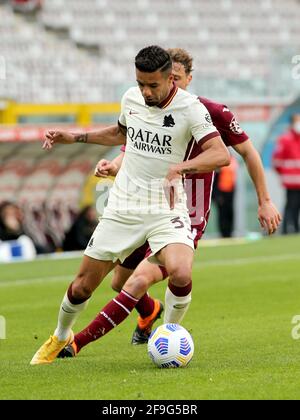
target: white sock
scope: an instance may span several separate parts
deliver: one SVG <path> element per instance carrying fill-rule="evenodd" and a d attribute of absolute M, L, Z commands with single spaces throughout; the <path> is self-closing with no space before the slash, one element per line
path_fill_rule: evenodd
<path fill-rule="evenodd" d="M 180 324 L 184 317 L 188 309 L 191 302 L 191 292 L 186 296 L 178 296 L 174 295 L 168 287 L 167 287 L 165 295 L 165 306 L 164 319 L 164 323 L 173 323 Z"/>
<path fill-rule="evenodd" d="M 63 341 L 67 340 L 70 334 L 71 330 L 77 319 L 79 315 L 86 307 L 89 301 L 89 299 L 83 303 L 75 305 L 70 302 L 66 293 L 64 297 L 60 308 L 57 327 L 54 333 L 55 336 L 58 337 L 59 341 Z"/>

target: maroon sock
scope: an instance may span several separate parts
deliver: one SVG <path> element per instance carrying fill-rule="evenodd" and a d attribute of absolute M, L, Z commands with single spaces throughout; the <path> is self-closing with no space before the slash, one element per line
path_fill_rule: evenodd
<path fill-rule="evenodd" d="M 139 314 L 142 318 L 145 318 L 149 316 L 153 313 L 154 307 L 155 306 L 154 299 L 151 298 L 147 292 L 138 302 L 135 307 Z"/>
<path fill-rule="evenodd" d="M 191 292 L 192 288 L 192 282 L 191 282 L 187 285 L 183 287 L 179 287 L 174 285 L 169 281 L 168 286 L 170 290 L 175 296 L 182 297 L 186 296 Z"/>
<path fill-rule="evenodd" d="M 139 301 L 126 292 L 122 290 L 119 295 L 106 305 L 96 317 L 85 329 L 80 332 L 76 334 L 74 340 L 77 346 L 77 351 L 78 351 L 89 343 L 96 340 L 100 338 L 106 334 L 111 330 L 118 325 L 128 316 L 138 302 Z"/>

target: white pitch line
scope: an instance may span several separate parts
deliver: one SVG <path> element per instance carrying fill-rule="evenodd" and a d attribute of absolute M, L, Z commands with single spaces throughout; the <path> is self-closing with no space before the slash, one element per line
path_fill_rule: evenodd
<path fill-rule="evenodd" d="M 234 259 L 230 259 L 207 261 L 198 261 L 194 263 L 194 267 L 200 268 L 201 267 L 228 266 L 234 266 L 251 264 L 264 263 L 269 263 L 281 261 L 300 260 L 300 254 L 285 254 L 281 255 L 266 256 L 245 258 Z M 74 279 L 74 276 L 54 276 L 52 277 L 39 278 L 31 279 L 15 280 L 0 282 L 0 287 L 20 286 L 24 286 L 37 284 L 41 284 L 49 282 L 53 282 L 70 281 Z"/>
<path fill-rule="evenodd" d="M 37 255 L 34 259 L 27 260 L 19 259 L 14 259 L 11 261 L 1 262 L 1 265 L 22 264 L 27 264 L 38 261 L 40 262 L 52 260 L 56 260 L 56 261 L 69 259 L 69 260 L 82 258 L 84 250 L 80 251 L 72 251 L 57 253 L 53 253 Z M 223 247 L 243 245 L 247 245 L 262 239 L 259 237 L 254 239 L 250 240 L 246 238 L 231 238 L 225 239 L 221 238 L 217 239 L 205 239 L 201 241 L 201 247 L 207 248 L 208 247 Z"/>
<path fill-rule="evenodd" d="M 296 254 L 292 254 L 274 255 L 270 256 L 252 257 L 246 258 L 230 259 L 206 261 L 196 261 L 194 264 L 195 267 L 199 267 L 222 266 L 227 266 L 242 265 L 262 263 L 269 263 L 281 261 L 298 260 L 300 261 L 300 253 Z"/>
<path fill-rule="evenodd" d="M 72 280 L 76 276 L 54 276 L 52 277 L 39 278 L 31 279 L 16 280 L 6 281 L 0 282 L 0 289 L 1 287 L 20 286 L 24 286 L 37 284 L 41 284 L 49 282 L 55 282 L 68 281 Z"/>

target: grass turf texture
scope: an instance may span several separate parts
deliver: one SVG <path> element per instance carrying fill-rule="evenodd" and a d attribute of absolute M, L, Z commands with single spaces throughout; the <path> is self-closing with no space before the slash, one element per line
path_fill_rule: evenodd
<path fill-rule="evenodd" d="M 80 260 L 49 260 L 0 266 L 0 314 L 7 319 L 7 340 L 0 340 L 0 399 L 162 399 L 300 399 L 299 363 L 300 359 L 300 342 L 292 339 L 292 318 L 300 312 L 300 258 L 299 237 L 266 239 L 244 245 L 224 247 L 207 248 L 200 245 L 195 257 L 193 276 L 193 301 L 183 325 L 192 332 L 195 344 L 195 355 L 187 369 L 160 370 L 153 365 L 146 351 L 146 346 L 130 346 L 130 338 L 136 322 L 135 312 L 123 324 L 103 338 L 85 348 L 76 359 L 56 360 L 51 366 L 30 366 L 29 362 L 37 349 L 48 337 L 55 327 L 59 305 L 66 288 L 79 266 Z M 110 276 L 95 292 L 88 308 L 81 316 L 76 325 L 75 332 L 84 327 L 115 294 L 110 288 Z M 152 294 L 163 300 L 166 283 L 162 283 L 151 289 Z"/>

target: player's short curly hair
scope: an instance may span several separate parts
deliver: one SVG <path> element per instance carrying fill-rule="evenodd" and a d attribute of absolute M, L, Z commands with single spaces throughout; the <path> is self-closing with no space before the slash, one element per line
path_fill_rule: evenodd
<path fill-rule="evenodd" d="M 150 46 L 146 47 L 139 51 L 139 52 L 135 58 L 135 65 L 138 70 L 144 72 L 151 73 L 159 70 L 161 72 L 171 72 L 172 66 L 172 61 L 170 56 L 168 52 L 162 48 L 158 46 L 154 45 L 155 46 Z"/>
<path fill-rule="evenodd" d="M 169 48 L 171 49 L 167 49 L 167 51 L 170 55 L 173 62 L 175 63 L 179 63 L 183 65 L 186 73 L 188 76 L 193 70 L 193 57 L 185 50 L 181 48 Z"/>

